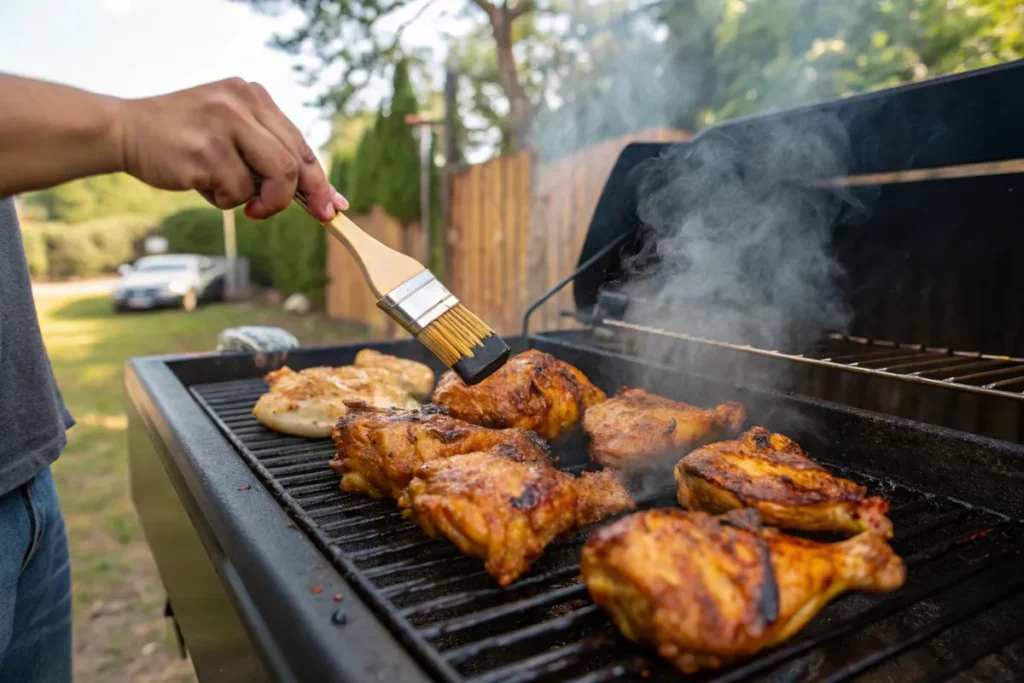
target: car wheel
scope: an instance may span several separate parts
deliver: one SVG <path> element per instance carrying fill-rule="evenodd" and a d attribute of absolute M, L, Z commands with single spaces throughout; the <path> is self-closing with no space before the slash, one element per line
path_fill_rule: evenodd
<path fill-rule="evenodd" d="M 194 311 L 198 305 L 198 298 L 195 290 L 190 290 L 182 297 L 182 308 L 186 311 Z"/>

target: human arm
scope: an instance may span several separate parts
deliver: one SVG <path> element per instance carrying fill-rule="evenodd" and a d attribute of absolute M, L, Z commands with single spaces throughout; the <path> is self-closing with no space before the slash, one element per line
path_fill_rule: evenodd
<path fill-rule="evenodd" d="M 248 216 L 263 219 L 287 207 L 297 188 L 305 191 L 311 208 L 322 221 L 331 219 L 337 210 L 347 209 L 347 202 L 330 185 L 311 147 L 261 86 L 238 79 L 230 79 L 154 97 L 127 99 L 102 95 L 59 84 L 0 73 L 0 197 L 44 188 L 81 177 L 123 171 L 154 187 L 169 190 L 196 190 L 214 205 L 225 210 L 245 203 Z M 263 177 L 259 197 L 254 197 L 253 171 Z"/>

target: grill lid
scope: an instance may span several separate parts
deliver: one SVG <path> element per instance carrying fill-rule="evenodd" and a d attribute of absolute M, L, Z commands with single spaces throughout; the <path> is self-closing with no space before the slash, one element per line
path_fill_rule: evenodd
<path fill-rule="evenodd" d="M 676 268 L 734 268 L 736 289 L 750 288 L 759 265 L 755 246 L 764 245 L 772 263 L 769 287 L 780 287 L 779 269 L 791 268 L 805 274 L 832 258 L 838 269 L 817 279 L 805 277 L 800 296 L 830 298 L 846 309 L 809 319 L 860 337 L 919 343 L 935 347 L 1023 355 L 1024 342 L 1017 302 L 1005 293 L 1024 288 L 1024 276 L 1011 258 L 1024 244 L 1019 227 L 1024 177 L 1024 60 L 814 105 L 727 121 L 684 143 L 635 143 L 623 150 L 601 193 L 578 263 L 594 262 L 574 279 L 574 299 L 579 314 L 621 317 L 637 295 L 636 282 L 669 262 Z M 758 244 L 736 249 L 731 263 L 721 248 L 704 263 L 699 240 L 661 241 L 686 219 L 713 213 L 700 237 L 727 240 L 743 234 Z M 685 331 L 742 343 L 763 344 L 756 331 L 731 335 L 698 326 Z M 788 234 L 796 245 L 822 240 L 813 254 L 781 243 Z M 678 291 L 667 299 L 680 307 L 687 299 Z M 774 334 L 778 349 L 791 341 Z M 617 239 L 626 244 L 602 254 Z M 822 295 L 821 283 L 837 291 Z M 626 298 L 607 295 L 616 291 L 629 293 Z M 805 231 L 794 238 L 792 228 Z"/>

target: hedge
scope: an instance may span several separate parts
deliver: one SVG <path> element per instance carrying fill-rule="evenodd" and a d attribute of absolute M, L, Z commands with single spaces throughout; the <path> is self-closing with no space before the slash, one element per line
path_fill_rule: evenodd
<path fill-rule="evenodd" d="M 318 304 L 322 302 L 326 278 L 326 231 L 301 208 L 293 204 L 283 212 L 263 221 L 250 221 L 239 208 L 235 213 L 236 242 L 239 255 L 247 257 L 250 262 L 250 277 L 257 283 L 272 286 L 285 294 L 302 293 Z M 173 253 L 195 253 L 214 256 L 224 256 L 223 217 L 219 210 L 212 208 L 196 208 L 181 211 L 166 218 L 160 226 L 160 232 L 167 238 L 169 251 Z"/>
<path fill-rule="evenodd" d="M 143 254 L 144 237 L 156 231 L 157 225 L 153 218 L 141 216 L 127 216 L 93 220 L 73 225 L 51 222 L 24 222 L 22 232 L 30 271 L 33 277 L 55 279 L 115 272 L 119 265 L 131 262 Z"/>

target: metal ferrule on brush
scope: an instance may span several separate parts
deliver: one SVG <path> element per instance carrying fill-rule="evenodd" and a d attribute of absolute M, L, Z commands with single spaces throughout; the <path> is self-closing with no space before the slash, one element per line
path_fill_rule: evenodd
<path fill-rule="evenodd" d="M 442 315 L 459 304 L 459 300 L 447 290 L 430 271 L 425 270 L 397 287 L 378 301 L 376 305 L 399 323 L 406 331 L 415 336 Z"/>

